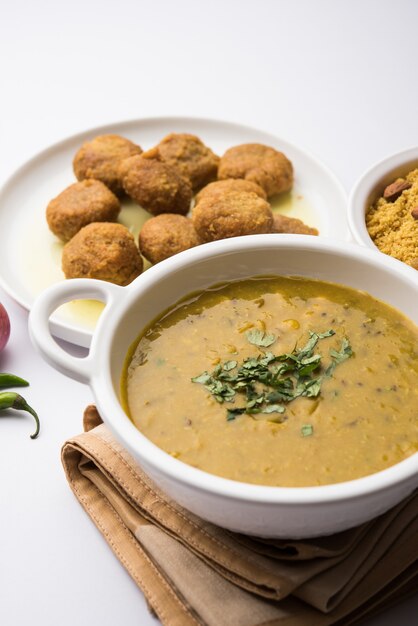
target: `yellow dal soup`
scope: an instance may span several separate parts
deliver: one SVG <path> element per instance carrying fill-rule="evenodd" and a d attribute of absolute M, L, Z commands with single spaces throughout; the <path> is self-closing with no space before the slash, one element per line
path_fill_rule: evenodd
<path fill-rule="evenodd" d="M 126 411 L 138 429 L 155 444 L 181 461 L 216 475 L 243 482 L 277 486 L 311 486 L 341 482 L 373 473 L 393 465 L 418 450 L 418 328 L 397 311 L 367 294 L 344 286 L 300 277 L 255 277 L 247 280 L 217 285 L 181 300 L 146 329 L 132 347 L 127 359 L 122 382 L 122 392 Z"/>

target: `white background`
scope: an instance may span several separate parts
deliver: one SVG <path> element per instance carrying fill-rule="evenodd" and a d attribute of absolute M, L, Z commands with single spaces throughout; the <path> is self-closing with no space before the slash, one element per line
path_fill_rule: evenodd
<path fill-rule="evenodd" d="M 418 3 L 413 0 L 292 0 L 130 1 L 0 0 L 0 178 L 3 182 L 19 164 L 49 144 L 86 128 L 124 119 L 161 115 L 194 115 L 235 121 L 266 129 L 315 153 L 337 174 L 347 190 L 369 165 L 391 153 L 418 144 L 418 29 Z M 25 395 L 41 415 L 43 430 L 39 440 L 30 441 L 31 418 L 0 416 L 0 625 L 5 626 L 97 625 L 148 626 L 157 622 L 149 616 L 142 596 L 69 490 L 60 463 L 60 448 L 65 439 L 81 431 L 82 408 L 92 399 L 89 389 L 55 372 L 32 350 L 27 331 L 27 314 L 0 290 L 0 298 L 11 316 L 12 332 L 8 347 L 0 356 L 0 370 L 14 372 L 32 381 Z M 366 623 L 370 626 L 413 625 L 418 609 L 416 598 Z"/>

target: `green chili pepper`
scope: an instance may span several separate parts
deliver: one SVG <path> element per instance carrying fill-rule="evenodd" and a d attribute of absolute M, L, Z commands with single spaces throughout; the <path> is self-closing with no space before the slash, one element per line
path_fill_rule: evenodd
<path fill-rule="evenodd" d="M 19 377 L 12 374 L 6 373 L 0 373 L 0 388 L 18 387 L 27 386 L 30 384 L 27 381 Z"/>
<path fill-rule="evenodd" d="M 30 436 L 33 440 L 38 436 L 40 429 L 40 424 L 38 416 L 36 412 L 29 406 L 24 398 L 20 395 L 14 392 L 0 392 L 0 410 L 11 408 L 18 410 L 28 411 L 34 418 L 36 423 L 36 431 Z"/>

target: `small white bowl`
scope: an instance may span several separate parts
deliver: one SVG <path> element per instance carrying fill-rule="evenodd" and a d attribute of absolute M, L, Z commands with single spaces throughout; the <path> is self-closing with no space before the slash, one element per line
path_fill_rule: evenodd
<path fill-rule="evenodd" d="M 350 194 L 348 204 L 348 222 L 351 233 L 355 241 L 360 244 L 375 250 L 379 250 L 372 240 L 368 232 L 365 221 L 365 216 L 368 209 L 379 197 L 381 197 L 386 186 L 393 182 L 398 178 L 404 176 L 412 170 L 418 168 L 418 147 L 413 147 L 390 156 L 372 166 L 357 182 Z"/>
<path fill-rule="evenodd" d="M 340 531 L 362 523 L 382 513 L 402 500 L 418 486 L 418 453 L 383 471 L 352 481 L 325 486 L 296 488 L 262 486 L 238 482 L 216 476 L 187 465 L 164 452 L 138 431 L 122 409 L 119 396 L 121 373 L 128 349 L 144 327 L 163 311 L 183 296 L 221 281 L 230 281 L 256 275 L 277 274 L 306 276 L 335 282 L 366 291 L 402 311 L 418 324 L 418 285 L 415 270 L 391 258 L 353 244 L 317 237 L 297 235 L 253 235 L 209 243 L 176 255 L 151 268 L 127 287 L 121 287 L 100 281 L 73 279 L 50 287 L 37 299 L 30 314 L 29 325 L 32 341 L 47 361 L 62 372 L 90 385 L 99 411 L 105 422 L 155 483 L 175 501 L 202 518 L 231 530 L 260 536 L 296 538 L 324 535 Z M 106 306 L 94 333 L 89 355 L 83 359 L 73 357 L 59 347 L 50 334 L 49 317 L 57 307 L 66 301 L 79 298 L 96 298 L 106 301 Z"/>

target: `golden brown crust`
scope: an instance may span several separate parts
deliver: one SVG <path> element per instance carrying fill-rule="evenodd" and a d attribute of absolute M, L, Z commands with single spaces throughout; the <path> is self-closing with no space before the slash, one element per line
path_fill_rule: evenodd
<path fill-rule="evenodd" d="M 163 213 L 176 213 L 185 215 L 189 211 L 192 197 L 192 189 L 188 180 L 181 176 L 177 170 L 162 162 L 145 158 L 141 155 L 132 157 L 124 161 L 121 167 L 123 187 L 127 194 L 145 209 L 155 215 Z"/>
<path fill-rule="evenodd" d="M 90 224 L 81 229 L 64 247 L 62 259 L 62 268 L 66 278 L 92 278 L 104 280 L 123 286 L 129 284 L 142 272 L 143 262 L 133 236 L 126 227 L 120 224 L 100 222 Z"/>
<path fill-rule="evenodd" d="M 201 243 L 196 232 L 191 219 L 177 214 L 167 214 L 169 213 L 156 216 L 147 221 L 143 226 L 139 235 L 139 248 L 144 257 L 152 263 L 157 263 L 180 252 L 198 245 Z"/>
<path fill-rule="evenodd" d="M 293 182 L 293 168 L 291 163 L 284 154 L 271 147 L 260 144 L 244 144 L 230 148 L 225 153 L 219 162 L 218 175 L 218 179 L 236 178 L 248 180 L 256 183 L 264 189 L 268 197 L 288 191 L 292 188 Z"/>
<path fill-rule="evenodd" d="M 177 168 L 181 175 L 190 180 L 193 190 L 195 191 L 212 181 L 216 179 L 219 161 L 219 157 L 196 136 L 184 133 L 171 133 L 164 138 L 158 145 L 144 153 L 144 158 L 155 159 Z"/>
<path fill-rule="evenodd" d="M 229 178 L 231 179 L 220 180 L 210 183 L 203 188 L 195 197 L 195 202 L 196 204 L 204 197 L 208 195 L 222 195 L 231 191 L 242 191 L 253 192 L 266 201 L 267 195 L 263 189 L 259 185 L 254 182 L 243 179 L 237 179 Z"/>
<path fill-rule="evenodd" d="M 194 207 L 192 217 L 193 223 L 200 239 L 204 242 L 237 236 L 252 234 L 267 233 L 271 232 L 273 224 L 273 215 L 269 204 L 253 192 L 231 191 L 221 196 L 206 196 Z"/>
<path fill-rule="evenodd" d="M 297 218 L 293 218 L 281 214 L 275 213 L 273 215 L 273 233 L 286 234 L 284 233 L 293 234 L 299 234 L 318 235 L 319 233 L 317 229 L 307 225 L 301 220 Z"/>
<path fill-rule="evenodd" d="M 48 204 L 46 211 L 46 217 L 50 230 L 63 241 L 68 241 L 83 227 L 90 223 L 103 221 L 110 222 L 116 221 L 121 207 L 118 199 L 104 184 L 96 180 L 89 179 L 70 185 Z"/>
<path fill-rule="evenodd" d="M 90 177 L 101 181 L 117 195 L 121 195 L 123 192 L 119 170 L 120 164 L 123 160 L 131 156 L 141 154 L 142 150 L 139 146 L 127 139 L 118 135 L 111 134 L 98 136 L 83 144 L 76 154 L 73 161 L 73 167 L 76 178 L 80 181 Z"/>

